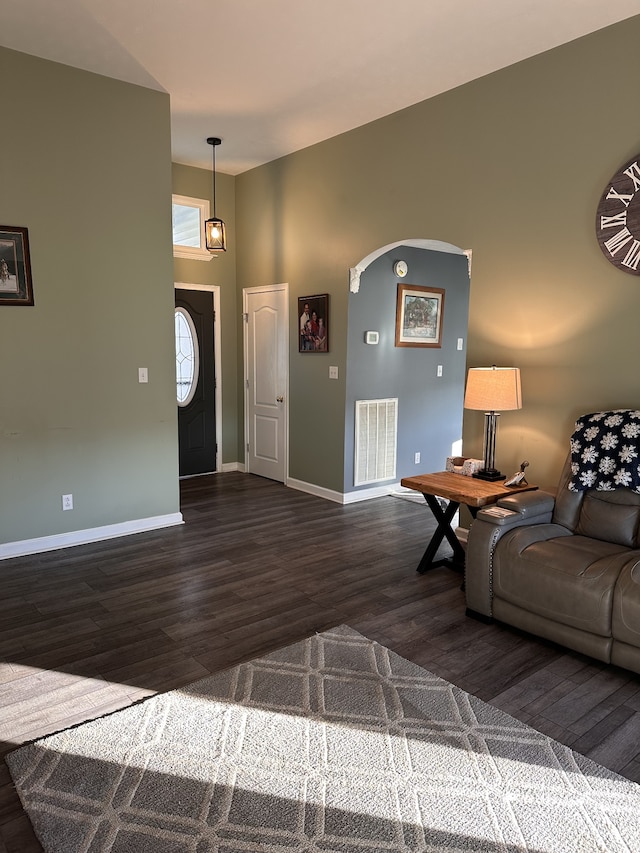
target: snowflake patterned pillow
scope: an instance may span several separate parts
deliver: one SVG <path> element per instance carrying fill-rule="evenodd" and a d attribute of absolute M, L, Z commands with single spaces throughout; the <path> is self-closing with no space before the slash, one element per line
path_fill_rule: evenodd
<path fill-rule="evenodd" d="M 621 409 L 590 414 L 582 417 L 576 422 L 574 432 L 571 438 L 571 469 L 572 475 L 568 488 L 573 491 L 583 491 L 589 489 L 605 491 L 626 487 L 640 494 L 640 410 Z"/>

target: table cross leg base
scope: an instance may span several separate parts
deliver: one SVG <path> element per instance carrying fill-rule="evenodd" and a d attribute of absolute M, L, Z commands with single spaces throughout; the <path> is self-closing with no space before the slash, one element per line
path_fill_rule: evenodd
<path fill-rule="evenodd" d="M 432 537 L 417 568 L 417 572 L 422 574 L 433 568 L 444 565 L 460 571 L 464 570 L 465 552 L 451 527 L 451 522 L 459 508 L 459 502 L 450 500 L 443 509 L 439 498 L 434 495 L 424 493 L 424 497 L 437 522 L 437 527 Z M 436 554 L 445 536 L 453 550 L 453 556 L 435 560 Z"/>

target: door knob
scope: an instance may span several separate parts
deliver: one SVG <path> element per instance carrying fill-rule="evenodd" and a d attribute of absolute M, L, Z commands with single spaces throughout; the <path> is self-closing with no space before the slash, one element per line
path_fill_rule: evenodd
<path fill-rule="evenodd" d="M 277 396 L 276 400 L 278 401 L 276 402 L 283 402 L 284 398 L 283 396 Z"/>

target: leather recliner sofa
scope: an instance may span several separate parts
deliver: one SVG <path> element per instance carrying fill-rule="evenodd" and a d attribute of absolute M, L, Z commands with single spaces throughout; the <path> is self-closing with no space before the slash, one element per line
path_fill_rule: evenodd
<path fill-rule="evenodd" d="M 570 455 L 563 469 L 556 496 L 540 491 L 529 491 L 499 499 L 497 504 L 480 510 L 470 527 L 466 554 L 465 585 L 468 614 L 490 620 L 494 619 L 555 642 L 592 657 L 640 673 L 640 494 L 626 487 L 601 492 L 594 488 L 571 492 L 569 485 L 573 474 Z"/>

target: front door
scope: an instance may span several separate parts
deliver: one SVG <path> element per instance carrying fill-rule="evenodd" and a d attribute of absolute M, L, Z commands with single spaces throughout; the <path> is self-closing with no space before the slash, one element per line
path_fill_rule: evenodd
<path fill-rule="evenodd" d="M 175 289 L 176 356 L 179 450 L 179 475 L 186 476 L 214 472 L 216 465 L 215 357 L 214 348 L 214 300 L 212 292 Z"/>
<path fill-rule="evenodd" d="M 245 332 L 245 375 L 246 393 L 245 402 L 247 447 L 245 459 L 245 470 L 284 483 L 286 475 L 288 364 L 288 287 L 284 284 L 260 288 L 248 288 L 244 290 Z"/>

